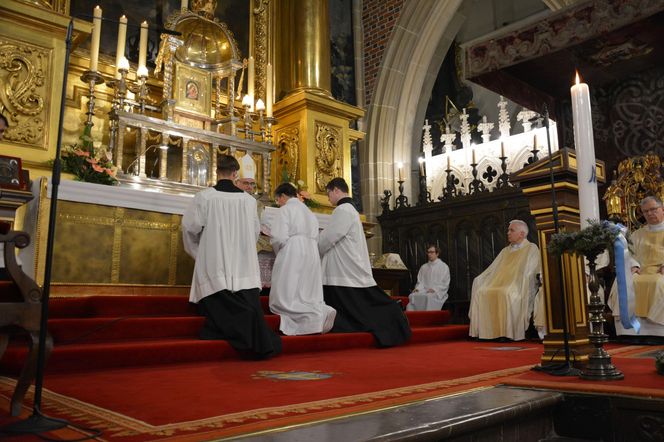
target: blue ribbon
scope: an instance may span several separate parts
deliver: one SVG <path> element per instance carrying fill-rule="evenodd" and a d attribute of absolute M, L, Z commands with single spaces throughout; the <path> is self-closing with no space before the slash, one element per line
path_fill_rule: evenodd
<path fill-rule="evenodd" d="M 629 311 L 628 287 L 627 282 L 628 277 L 627 272 L 630 272 L 629 276 L 631 277 L 631 269 L 627 269 L 625 260 L 626 250 L 626 240 L 624 236 L 626 228 L 620 224 L 612 225 L 619 230 L 619 234 L 614 243 L 616 278 L 618 293 L 620 320 L 625 329 L 634 329 L 638 335 L 640 328 L 640 323 L 633 313 Z"/>

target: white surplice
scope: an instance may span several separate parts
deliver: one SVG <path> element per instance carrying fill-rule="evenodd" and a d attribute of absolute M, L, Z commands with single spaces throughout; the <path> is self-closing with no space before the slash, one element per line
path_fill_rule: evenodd
<path fill-rule="evenodd" d="M 190 302 L 197 303 L 203 298 L 222 290 L 237 291 L 261 287 L 256 245 L 260 227 L 255 198 L 244 192 L 222 192 L 210 187 L 196 194 L 192 202 L 183 215 L 182 225 L 184 248 L 195 260 L 193 279 L 190 292 Z"/>
<path fill-rule="evenodd" d="M 448 290 L 450 282 L 450 274 L 449 267 L 441 260 L 437 258 L 422 265 L 418 273 L 417 282 L 415 289 L 409 296 L 409 301 L 407 307 L 407 311 L 415 311 L 440 310 L 448 297 Z"/>
<path fill-rule="evenodd" d="M 504 337 L 516 340 L 521 340 L 525 338 L 525 331 L 529 326 L 530 317 L 533 312 L 535 296 L 537 291 L 537 275 L 541 270 L 539 248 L 525 239 L 519 244 L 505 247 L 488 268 L 474 279 L 472 287 L 471 301 L 469 313 L 470 323 L 470 336 L 485 339 Z"/>
<path fill-rule="evenodd" d="M 349 203 L 342 203 L 335 208 L 331 215 L 327 228 L 321 232 L 318 241 L 319 252 L 322 258 L 323 280 L 323 285 L 363 288 L 377 286 L 372 273 L 366 241 L 359 214 L 353 205 Z"/>
<path fill-rule="evenodd" d="M 270 310 L 274 313 L 280 315 L 280 330 L 286 335 L 299 335 L 328 332 L 333 327 L 336 311 L 324 303 L 321 273 L 321 265 L 317 245 L 319 226 L 317 218 L 298 198 L 290 198 L 279 210 L 271 225 L 271 243 L 276 255 L 273 269 L 269 301 Z"/>

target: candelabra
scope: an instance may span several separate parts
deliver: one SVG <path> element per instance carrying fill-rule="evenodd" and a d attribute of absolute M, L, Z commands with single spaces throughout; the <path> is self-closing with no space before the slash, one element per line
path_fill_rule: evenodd
<path fill-rule="evenodd" d="M 410 204 L 408 202 L 408 198 L 403 194 L 404 190 L 404 185 L 403 187 L 404 180 L 398 180 L 399 185 L 398 190 L 399 188 L 399 195 L 396 199 L 395 210 L 398 209 L 403 208 L 410 207 Z"/>
<path fill-rule="evenodd" d="M 144 115 L 145 109 L 146 101 L 149 90 L 147 83 L 147 75 L 140 75 L 138 78 L 138 86 L 137 90 L 138 94 L 138 98 L 139 112 Z"/>
<path fill-rule="evenodd" d="M 591 344 L 595 347 L 593 352 L 589 356 L 588 364 L 579 376 L 584 379 L 595 380 L 619 380 L 624 378 L 624 374 L 612 364 L 610 355 L 603 349 L 603 344 L 608 342 L 608 336 L 604 331 L 604 324 L 606 321 L 604 317 L 605 304 L 602 298 L 598 293 L 599 285 L 596 272 L 596 255 L 587 256 L 589 268 L 589 273 L 588 286 L 591 292 L 590 301 L 588 305 L 590 329 L 589 340 Z"/>
<path fill-rule="evenodd" d="M 424 205 L 433 202 L 431 195 L 427 188 L 426 181 L 426 175 L 420 175 L 419 180 L 419 190 L 418 201 L 417 205 Z"/>
<path fill-rule="evenodd" d="M 497 179 L 496 188 L 500 189 L 509 187 L 509 175 L 507 172 L 507 163 L 506 161 L 507 157 L 503 155 L 498 158 L 501 160 L 501 166 L 502 172 Z"/>
<path fill-rule="evenodd" d="M 244 115 L 244 126 L 242 130 L 245 134 L 245 138 L 252 140 L 254 140 L 253 121 L 252 114 L 250 110 L 251 106 L 250 104 L 245 102 L 243 106 L 245 110 Z"/>
<path fill-rule="evenodd" d="M 482 181 L 477 178 L 478 171 L 477 168 L 477 163 L 473 161 L 471 164 L 472 170 L 473 180 L 469 183 L 468 190 L 468 194 L 472 195 L 473 194 L 484 192 L 486 188 Z"/>
<path fill-rule="evenodd" d="M 93 125 L 92 119 L 94 114 L 95 102 L 95 86 L 98 84 L 104 84 L 104 79 L 102 75 L 95 71 L 88 71 L 90 70 L 84 72 L 80 78 L 83 82 L 88 83 L 89 89 L 89 94 L 88 111 L 86 112 L 87 118 L 85 125 L 88 132 Z"/>
<path fill-rule="evenodd" d="M 459 178 L 458 180 L 452 172 L 452 170 L 449 166 L 446 170 L 447 176 L 446 181 L 446 185 L 443 189 L 442 195 L 438 197 L 439 201 L 442 201 L 448 198 L 456 197 L 459 194 L 457 190 L 456 186 L 459 182 Z"/>

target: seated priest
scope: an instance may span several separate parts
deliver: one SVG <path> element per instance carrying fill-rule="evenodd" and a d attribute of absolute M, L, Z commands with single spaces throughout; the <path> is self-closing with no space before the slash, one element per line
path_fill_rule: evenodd
<path fill-rule="evenodd" d="M 417 282 L 414 290 L 409 296 L 409 301 L 407 305 L 407 311 L 432 311 L 441 310 L 443 305 L 448 297 L 448 290 L 450 283 L 450 274 L 448 266 L 439 257 L 440 249 L 435 245 L 429 245 L 427 248 L 427 254 L 428 262 L 422 265 L 418 273 Z"/>
<path fill-rule="evenodd" d="M 653 196 L 648 196 L 641 201 L 640 207 L 647 224 L 632 233 L 631 238 L 632 245 L 631 266 L 634 291 L 634 313 L 641 323 L 641 334 L 645 335 L 649 334 L 664 335 L 664 209 L 660 198 Z M 619 315 L 617 283 L 614 283 L 609 298 L 608 304 L 615 316 Z M 625 331 L 620 321 L 616 321 L 616 327 L 618 335 Z"/>
<path fill-rule="evenodd" d="M 510 244 L 502 250 L 489 267 L 473 281 L 469 314 L 470 322 L 470 336 L 482 339 L 508 338 L 514 340 L 523 340 L 533 311 L 533 305 L 538 286 L 537 276 L 541 270 L 539 248 L 527 240 L 528 226 L 523 220 L 512 220 L 509 225 L 507 237 Z"/>

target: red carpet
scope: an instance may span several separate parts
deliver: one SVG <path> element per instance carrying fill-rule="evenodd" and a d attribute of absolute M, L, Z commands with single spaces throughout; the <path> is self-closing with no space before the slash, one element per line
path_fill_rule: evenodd
<path fill-rule="evenodd" d="M 259 362 L 232 360 L 222 362 L 101 370 L 83 373 L 60 373 L 49 375 L 45 380 L 44 411 L 50 415 L 67 418 L 79 424 L 104 429 L 104 439 L 147 440 L 172 434 L 183 435 L 214 430 L 215 437 L 227 436 L 265 428 L 350 414 L 452 393 L 497 383 L 504 377 L 527 370 L 538 361 L 542 350 L 540 344 L 494 344 L 463 342 L 413 345 L 388 349 L 361 349 L 308 353 Z M 7 395 L 10 385 L 5 379 L 0 384 L 1 395 Z"/>

